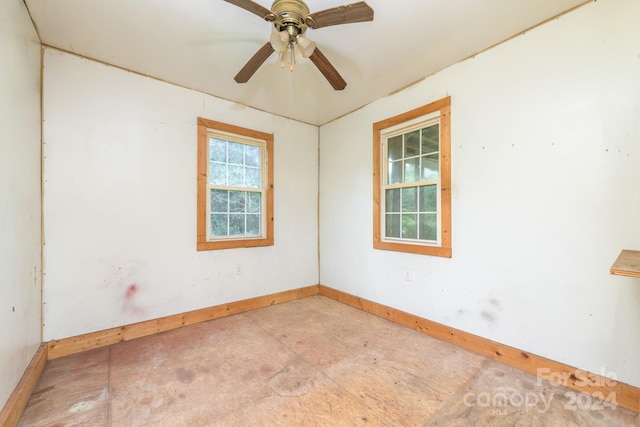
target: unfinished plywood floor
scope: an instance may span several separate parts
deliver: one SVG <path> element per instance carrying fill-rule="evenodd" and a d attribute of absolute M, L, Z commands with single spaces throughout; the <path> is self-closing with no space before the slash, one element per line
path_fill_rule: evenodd
<path fill-rule="evenodd" d="M 639 426 L 638 414 L 620 408 L 613 410 L 593 405 L 587 410 L 572 407 L 570 390 L 537 381 L 536 377 L 326 298 L 314 296 L 208 322 L 55 360 L 49 362 L 20 421 L 21 426 L 315 426 L 465 426 L 469 425 L 584 426 Z"/>

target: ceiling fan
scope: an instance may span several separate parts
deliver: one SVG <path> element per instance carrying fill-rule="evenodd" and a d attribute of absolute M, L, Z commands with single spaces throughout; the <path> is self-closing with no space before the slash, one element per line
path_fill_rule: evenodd
<path fill-rule="evenodd" d="M 309 58 L 332 86 L 336 90 L 343 90 L 347 84 L 338 72 L 312 41 L 305 37 L 307 28 L 317 29 L 329 26 L 369 21 L 373 20 L 374 10 L 363 1 L 351 4 L 347 4 L 313 13 L 309 12 L 307 5 L 301 0 L 274 0 L 270 10 L 251 0 L 224 0 L 259 16 L 267 21 L 273 23 L 274 27 L 270 40 L 256 52 L 234 78 L 237 83 L 246 83 L 273 52 L 280 52 L 280 59 L 282 68 L 287 61 L 292 72 L 295 64 L 295 52 L 296 46 L 304 58 Z"/>

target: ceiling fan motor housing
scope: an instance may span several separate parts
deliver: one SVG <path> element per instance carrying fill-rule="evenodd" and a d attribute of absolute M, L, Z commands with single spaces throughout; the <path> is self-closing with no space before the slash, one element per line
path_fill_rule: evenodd
<path fill-rule="evenodd" d="M 288 27 L 296 27 L 298 34 L 303 34 L 306 32 L 307 26 L 304 19 L 309 15 L 309 10 L 307 5 L 301 0 L 275 0 L 272 5 L 271 10 L 276 16 L 274 23 L 274 25 L 277 31 L 287 30 Z"/>

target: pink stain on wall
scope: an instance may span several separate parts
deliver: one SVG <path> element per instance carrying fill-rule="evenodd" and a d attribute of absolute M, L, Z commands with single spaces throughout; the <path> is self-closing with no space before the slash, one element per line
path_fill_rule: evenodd
<path fill-rule="evenodd" d="M 129 300 L 136 294 L 138 290 L 138 286 L 134 283 L 135 284 L 131 284 L 127 289 L 125 296 L 126 299 Z"/>
<path fill-rule="evenodd" d="M 146 309 L 141 306 L 135 302 L 136 298 L 136 294 L 140 291 L 140 285 L 133 283 L 126 287 L 126 291 L 124 297 L 124 303 L 123 308 L 125 312 L 136 317 L 144 317 L 146 313 Z"/>

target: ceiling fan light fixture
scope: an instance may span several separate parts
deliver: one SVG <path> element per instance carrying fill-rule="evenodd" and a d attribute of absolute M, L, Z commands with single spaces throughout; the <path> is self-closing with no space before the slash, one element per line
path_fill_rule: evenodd
<path fill-rule="evenodd" d="M 285 31 L 279 31 L 281 32 L 274 31 L 270 38 L 270 42 L 272 47 L 275 51 L 279 53 L 283 53 L 287 48 L 289 44 L 289 34 Z"/>
<path fill-rule="evenodd" d="M 271 35 L 270 40 L 271 47 L 277 52 L 280 53 L 280 64 L 283 69 L 285 65 L 285 60 L 289 65 L 290 71 L 293 71 L 296 64 L 295 53 L 296 45 L 304 58 L 308 58 L 312 54 L 315 49 L 315 43 L 303 36 L 295 26 L 290 25 L 285 27 L 285 29 L 281 31 L 274 30 Z"/>
<path fill-rule="evenodd" d="M 298 47 L 301 53 L 304 58 L 309 58 L 313 53 L 316 47 L 316 43 L 312 41 L 303 35 L 301 34 L 296 37 Z"/>
<path fill-rule="evenodd" d="M 286 60 L 289 66 L 290 71 L 292 72 L 294 71 L 294 67 L 296 63 L 295 56 L 295 43 L 288 43 L 288 46 L 280 52 L 280 65 L 282 69 L 284 69 L 285 63 L 285 54 L 286 56 Z"/>

